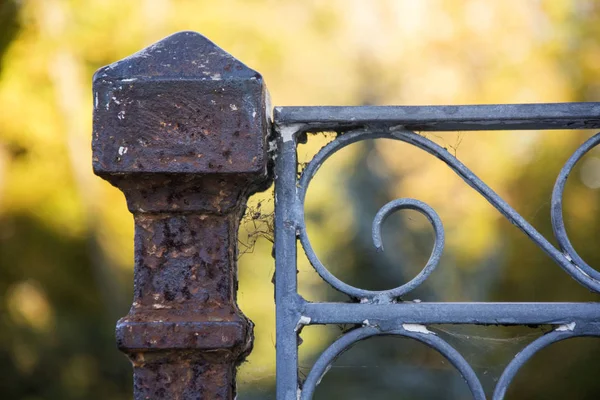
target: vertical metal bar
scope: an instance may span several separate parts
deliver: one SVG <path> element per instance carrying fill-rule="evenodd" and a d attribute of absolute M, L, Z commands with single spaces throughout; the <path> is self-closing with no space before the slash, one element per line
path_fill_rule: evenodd
<path fill-rule="evenodd" d="M 293 400 L 297 398 L 298 386 L 298 348 L 296 327 L 299 317 L 296 306 L 298 302 L 297 287 L 297 273 L 296 208 L 298 203 L 296 194 L 297 168 L 296 140 L 293 128 L 283 127 L 277 131 L 277 155 L 275 167 L 275 261 L 276 265 L 275 280 L 275 288 L 277 333 L 276 337 L 277 385 L 276 391 L 278 400 Z"/>
<path fill-rule="evenodd" d="M 136 400 L 148 399 L 209 400 L 235 398 L 235 368 L 252 349 L 252 324 L 236 305 L 238 226 L 249 195 L 269 186 L 267 147 L 269 123 L 266 107 L 268 96 L 262 77 L 197 33 L 181 31 L 134 55 L 99 70 L 94 77 L 95 108 L 94 113 L 93 160 L 94 171 L 124 192 L 130 210 L 135 216 L 135 247 L 134 300 L 129 314 L 118 322 L 116 335 L 119 348 L 131 358 L 134 369 L 134 396 Z"/>

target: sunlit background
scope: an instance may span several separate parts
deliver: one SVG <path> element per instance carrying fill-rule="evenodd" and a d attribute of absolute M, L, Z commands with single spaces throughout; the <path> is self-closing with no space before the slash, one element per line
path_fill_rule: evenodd
<path fill-rule="evenodd" d="M 417 1 L 165 0 L 0 0 L 0 398 L 25 400 L 130 399 L 132 388 L 130 363 L 116 350 L 113 333 L 116 319 L 126 314 L 132 298 L 133 224 L 121 193 L 92 174 L 90 149 L 92 105 L 91 78 L 96 69 L 124 57 L 178 30 L 194 30 L 203 34 L 265 77 L 274 105 L 442 104 L 600 101 L 600 3 L 592 0 Z M 400 285 L 419 271 L 429 255 L 434 236 L 424 216 L 406 211 L 393 216 L 383 230 L 390 251 L 379 255 L 371 245 L 370 224 L 377 210 L 390 199 L 413 196 L 436 208 L 445 225 L 447 246 L 439 267 L 423 285 L 404 300 L 441 301 L 595 301 L 599 298 L 578 285 L 504 218 L 438 160 L 404 144 L 382 140 L 350 146 L 329 160 L 309 188 L 306 215 L 312 245 L 329 269 L 346 282 L 373 290 Z M 549 197 L 555 177 L 573 150 L 594 132 L 435 132 L 427 135 L 461 159 L 552 242 Z M 379 338 L 360 343 L 339 359 L 317 389 L 317 399 L 466 399 L 470 396 L 458 373 L 437 353 L 412 340 Z M 239 399 L 275 399 L 275 333 L 269 212 L 273 204 L 269 192 L 261 197 L 263 214 L 259 220 L 246 219 L 241 231 L 239 306 L 256 323 L 255 349 L 238 374 Z M 574 339 L 543 350 L 524 367 L 509 390 L 509 399 L 598 399 L 600 340 Z M 504 367 L 520 349 L 549 328 L 441 327 L 432 327 L 470 361 L 489 395 Z M 565 196 L 567 230 L 576 249 L 591 266 L 600 265 L 597 243 L 600 236 L 600 151 L 594 150 L 581 161 L 568 183 Z M 350 326 L 306 327 L 302 335 L 300 370 L 304 377 L 322 350 Z M 321 281 L 304 258 L 299 259 L 300 294 L 311 300 L 346 300 Z M 299 159 L 305 163 L 332 135 L 318 134 L 299 148 Z"/>

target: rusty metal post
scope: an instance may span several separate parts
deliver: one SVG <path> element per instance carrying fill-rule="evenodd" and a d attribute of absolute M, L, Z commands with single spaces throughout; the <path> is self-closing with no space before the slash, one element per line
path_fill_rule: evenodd
<path fill-rule="evenodd" d="M 252 324 L 239 310 L 236 303 L 237 280 L 236 276 L 237 230 L 248 196 L 267 187 L 270 182 L 266 144 L 269 127 L 268 93 L 261 76 L 197 33 L 181 31 L 127 58 L 102 68 L 95 74 L 93 83 L 94 99 L 93 165 L 95 173 L 123 191 L 135 221 L 134 301 L 129 314 L 118 322 L 116 332 L 118 345 L 134 363 L 134 399 L 232 399 L 235 394 L 235 368 L 250 351 L 252 343 Z"/>

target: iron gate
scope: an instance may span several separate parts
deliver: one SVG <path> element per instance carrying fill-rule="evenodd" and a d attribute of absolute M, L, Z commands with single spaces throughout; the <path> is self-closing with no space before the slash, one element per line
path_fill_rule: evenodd
<path fill-rule="evenodd" d="M 436 303 L 399 301 L 401 297 L 421 284 L 437 267 L 444 245 L 444 230 L 438 214 L 424 202 L 409 198 L 394 200 L 383 206 L 374 218 L 372 230 L 373 245 L 382 251 L 381 226 L 386 217 L 396 210 L 413 209 L 426 216 L 435 231 L 435 244 L 428 262 L 417 276 L 403 285 L 389 290 L 371 291 L 348 285 L 332 275 L 317 257 L 308 239 L 304 217 L 304 203 L 308 185 L 323 162 L 341 148 L 362 140 L 385 138 L 409 143 L 441 160 L 547 254 L 574 279 L 593 292 L 600 292 L 600 274 L 582 260 L 569 242 L 562 217 L 562 199 L 566 180 L 577 161 L 600 142 L 600 133 L 586 141 L 569 159 L 558 176 L 552 195 L 552 224 L 560 249 L 556 248 L 488 186 L 447 150 L 415 131 L 445 131 L 535 129 L 576 129 L 599 127 L 600 104 L 566 104 L 412 107 L 284 107 L 275 109 L 274 121 L 277 133 L 277 146 L 275 176 L 276 210 L 276 271 L 278 398 L 289 399 L 297 393 L 300 399 L 311 399 L 316 386 L 338 355 L 358 341 L 377 335 L 397 335 L 415 339 L 435 349 L 448 359 L 462 375 L 475 399 L 485 399 L 483 388 L 473 370 L 459 353 L 426 326 L 432 324 L 523 325 L 552 324 L 556 328 L 533 342 L 517 355 L 507 367 L 497 383 L 493 398 L 502 399 L 510 382 L 521 366 L 539 350 L 555 342 L 574 337 L 600 335 L 600 307 L 594 303 Z M 299 389 L 298 384 L 297 334 L 301 327 L 309 324 L 362 324 L 362 326 L 345 334 L 324 351 Z M 354 303 L 314 303 L 306 301 L 297 293 L 296 270 L 297 240 L 301 244 L 311 264 L 323 279 L 333 287 L 353 299 Z M 334 131 L 340 134 L 316 154 L 297 179 L 296 147 L 300 133 Z"/>
<path fill-rule="evenodd" d="M 134 300 L 130 313 L 117 324 L 117 344 L 133 360 L 135 399 L 232 399 L 235 395 L 235 369 L 252 348 L 252 325 L 236 305 L 236 273 L 237 229 L 249 194 L 265 189 L 275 177 L 275 229 L 277 348 L 277 399 L 310 399 L 319 381 L 339 354 L 360 340 L 379 335 L 395 335 L 415 339 L 440 352 L 461 373 L 475 399 L 486 398 L 475 372 L 459 353 L 426 326 L 433 324 L 521 325 L 551 324 L 556 327 L 524 348 L 504 369 L 492 398 L 500 400 L 519 368 L 539 350 L 558 341 L 580 336 L 600 336 L 600 306 L 596 303 L 438 303 L 401 301 L 401 297 L 420 285 L 437 267 L 444 245 L 444 228 L 436 212 L 424 202 L 408 198 L 395 200 L 381 207 L 373 222 L 373 245 L 383 251 L 380 228 L 384 220 L 396 210 L 411 209 L 422 213 L 433 226 L 436 241 L 429 260 L 417 277 L 391 290 L 371 291 L 348 285 L 331 274 L 312 249 L 304 219 L 304 203 L 309 183 L 325 160 L 341 148 L 362 140 L 384 138 L 406 142 L 440 159 L 540 248 L 570 276 L 590 291 L 600 292 L 600 274 L 584 262 L 567 239 L 562 213 L 562 201 L 566 180 L 578 160 L 600 142 L 600 133 L 584 143 L 569 159 L 558 176 L 551 198 L 552 224 L 558 249 L 453 155 L 418 132 L 433 131 L 579 129 L 600 128 L 600 103 L 401 107 L 276 107 L 272 116 L 268 95 L 262 77 L 197 33 L 180 32 L 122 61 L 100 69 L 94 77 L 94 171 L 124 191 L 136 223 Z M 361 326 L 346 333 L 322 353 L 304 382 L 298 383 L 298 336 L 303 326 L 315 324 L 353 324 Z M 327 283 L 352 299 L 351 303 L 308 302 L 297 293 L 296 261 L 298 240 L 313 267 Z M 297 145 L 304 135 L 334 130 L 336 138 L 317 153 L 298 178 Z"/>

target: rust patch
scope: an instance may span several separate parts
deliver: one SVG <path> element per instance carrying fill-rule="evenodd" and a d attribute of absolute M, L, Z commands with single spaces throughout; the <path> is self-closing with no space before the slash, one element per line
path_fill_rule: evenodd
<path fill-rule="evenodd" d="M 98 100 L 94 110 L 93 157 L 94 172 L 124 191 L 129 209 L 135 216 L 135 248 L 134 299 L 129 314 L 118 322 L 116 332 L 118 347 L 128 355 L 134 366 L 134 399 L 233 399 L 235 395 L 235 368 L 251 350 L 253 325 L 239 310 L 235 301 L 236 279 L 237 229 L 248 195 L 269 186 L 270 181 L 266 143 L 269 130 L 266 106 L 268 93 L 261 77 L 199 34 L 182 31 L 130 57 L 99 70 L 94 77 L 94 95 Z"/>

